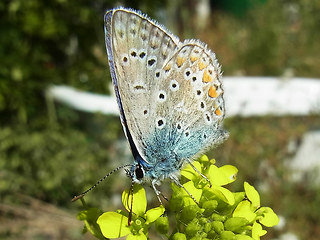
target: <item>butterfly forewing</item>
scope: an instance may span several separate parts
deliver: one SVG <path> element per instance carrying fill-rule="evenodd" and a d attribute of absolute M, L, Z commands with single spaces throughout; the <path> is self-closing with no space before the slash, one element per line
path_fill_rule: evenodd
<path fill-rule="evenodd" d="M 114 66 L 115 75 L 116 79 L 112 79 L 117 86 L 116 91 L 119 95 L 118 102 L 121 102 L 123 113 L 125 116 L 127 125 L 136 144 L 140 154 L 144 155 L 141 146 L 145 145 L 145 140 L 150 134 L 154 125 L 152 118 L 153 111 L 149 108 L 153 100 L 153 93 L 158 87 L 158 82 L 154 80 L 161 77 L 159 72 L 167 58 L 169 58 L 177 47 L 178 39 L 172 35 L 168 34 L 157 24 L 137 12 L 124 9 L 116 9 L 106 14 L 106 23 L 107 49 L 112 53 L 112 63 Z"/>

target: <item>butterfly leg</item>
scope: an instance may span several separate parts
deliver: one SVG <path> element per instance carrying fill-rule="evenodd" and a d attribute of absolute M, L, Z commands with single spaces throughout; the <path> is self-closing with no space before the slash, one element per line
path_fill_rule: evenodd
<path fill-rule="evenodd" d="M 193 200 L 197 205 L 198 203 L 197 201 L 190 192 L 180 183 L 178 179 L 172 176 L 169 178 L 174 181 L 172 182 L 176 183 L 175 184 L 183 189 L 184 189 L 184 190 Z"/>
<path fill-rule="evenodd" d="M 188 162 L 195 171 L 200 175 L 209 183 L 211 189 L 212 186 L 211 181 L 204 175 L 194 166 L 190 160 L 187 160 Z"/>
<path fill-rule="evenodd" d="M 152 180 L 152 184 L 153 190 L 154 190 L 161 205 L 163 205 L 163 204 L 160 197 L 161 193 L 156 187 L 157 181 L 158 180 L 153 179 L 155 180 Z"/>
<path fill-rule="evenodd" d="M 161 192 L 159 190 L 159 193 L 163 199 L 164 199 L 168 202 L 169 201 L 167 197 Z M 152 188 L 154 191 L 154 188 L 150 186 L 148 187 Z"/>

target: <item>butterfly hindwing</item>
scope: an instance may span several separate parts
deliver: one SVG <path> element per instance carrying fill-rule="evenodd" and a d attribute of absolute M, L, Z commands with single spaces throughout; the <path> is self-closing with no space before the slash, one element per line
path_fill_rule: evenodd
<path fill-rule="evenodd" d="M 187 159 L 194 157 L 197 153 L 201 153 L 209 147 L 220 143 L 227 137 L 227 133 L 222 129 L 222 122 L 225 113 L 223 97 L 223 90 L 221 82 L 221 71 L 214 54 L 200 41 L 186 40 L 177 50 L 165 64 L 161 70 L 162 80 L 161 78 L 157 90 L 154 94 L 151 108 L 155 123 L 155 128 L 149 139 L 148 145 L 151 149 L 147 153 L 147 157 L 155 166 L 160 159 L 166 159 L 169 161 L 176 161 L 179 167 Z M 171 166 L 168 162 L 166 166 Z"/>

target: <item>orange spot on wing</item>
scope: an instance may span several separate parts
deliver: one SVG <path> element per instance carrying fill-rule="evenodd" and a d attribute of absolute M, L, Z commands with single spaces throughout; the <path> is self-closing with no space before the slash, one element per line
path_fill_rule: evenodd
<path fill-rule="evenodd" d="M 190 59 L 192 63 L 198 60 L 200 58 L 196 56 L 191 56 Z"/>
<path fill-rule="evenodd" d="M 200 60 L 199 63 L 199 70 L 202 70 L 208 66 L 208 64 Z"/>
<path fill-rule="evenodd" d="M 169 71 L 171 69 L 171 65 L 169 64 L 167 64 L 164 68 L 165 71 Z"/>
<path fill-rule="evenodd" d="M 213 81 L 212 80 L 212 75 L 211 77 L 207 69 L 204 71 L 204 72 L 202 81 L 206 83 Z"/>
<path fill-rule="evenodd" d="M 178 67 L 181 67 L 183 63 L 184 63 L 186 59 L 182 57 L 179 57 L 178 55 L 176 62 L 176 63 Z"/>
<path fill-rule="evenodd" d="M 219 116 L 222 115 L 222 111 L 218 108 L 215 110 L 215 114 Z"/>
<path fill-rule="evenodd" d="M 215 98 L 220 95 L 217 93 L 217 89 L 216 86 L 210 86 L 208 93 L 209 97 L 214 98 Z"/>

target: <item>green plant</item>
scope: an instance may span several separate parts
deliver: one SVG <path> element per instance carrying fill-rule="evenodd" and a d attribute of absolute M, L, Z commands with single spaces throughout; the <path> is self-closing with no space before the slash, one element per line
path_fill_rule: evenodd
<path fill-rule="evenodd" d="M 101 239 L 102 236 L 109 238 L 114 238 L 127 236 L 128 240 L 137 239 L 148 239 L 148 231 L 154 222 L 157 231 L 169 239 L 177 240 L 184 239 L 228 239 L 243 240 L 252 239 L 257 240 L 268 232 L 262 226 L 271 227 L 277 225 L 279 220 L 277 216 L 270 207 L 260 207 L 260 196 L 253 186 L 246 182 L 244 184 L 244 192 L 232 192 L 222 186 L 224 186 L 234 181 L 238 170 L 234 166 L 228 165 L 220 167 L 214 166 L 215 160 L 209 160 L 207 156 L 203 156 L 192 164 L 203 174 L 207 176 L 211 183 L 202 177 L 189 165 L 181 171 L 181 175 L 187 180 L 183 185 L 186 190 L 192 195 L 194 199 L 183 189 L 173 184 L 171 187 L 173 191 L 167 210 L 162 206 L 146 211 L 147 204 L 144 188 L 139 185 L 135 185 L 131 196 L 128 190 L 124 191 L 122 197 L 122 201 L 127 211 L 119 210 L 116 212 L 106 212 L 101 214 L 101 210 L 91 209 L 80 212 L 78 216 L 80 220 L 85 220 L 86 227 L 92 234 Z M 167 216 L 172 213 L 175 217 L 173 222 L 170 222 L 170 226 L 175 226 L 169 235 L 169 220 Z M 129 204 L 133 203 L 131 209 Z"/>

